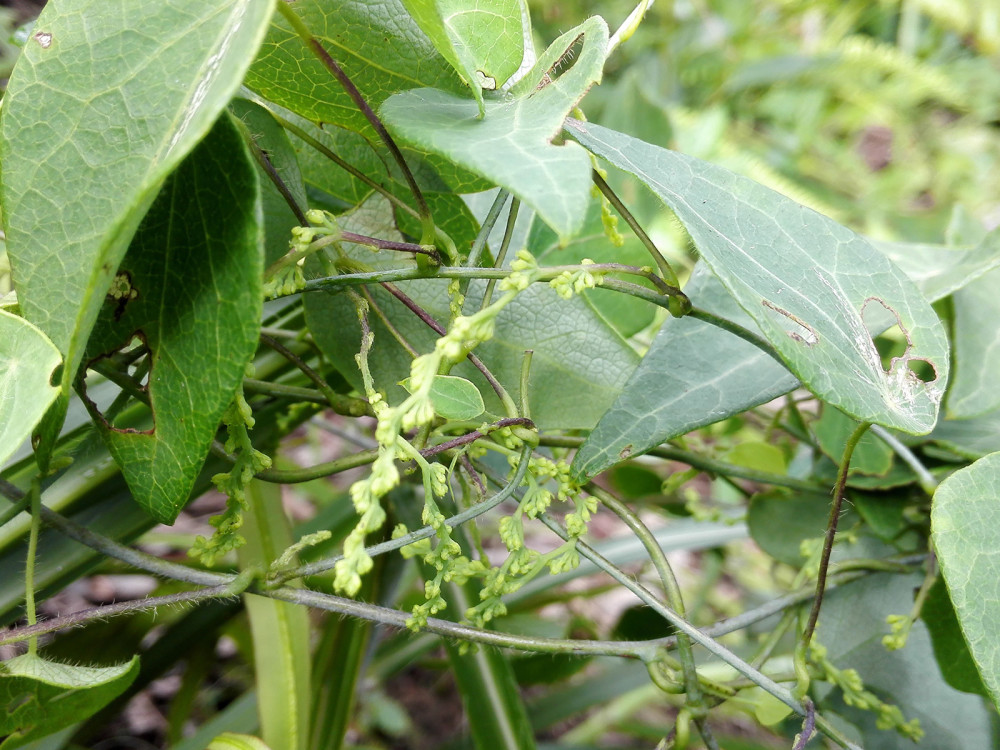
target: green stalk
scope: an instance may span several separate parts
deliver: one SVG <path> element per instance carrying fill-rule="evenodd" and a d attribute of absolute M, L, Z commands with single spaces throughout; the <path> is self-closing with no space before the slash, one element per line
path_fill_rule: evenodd
<path fill-rule="evenodd" d="M 268 598 L 247 594 L 245 602 L 253 644 L 255 670 L 262 738 L 271 750 L 308 750 L 311 700 L 308 610 Z M 280 488 L 252 480 L 246 489 L 247 510 L 242 531 L 247 543 L 237 551 L 241 566 L 248 571 L 261 572 L 288 547 L 294 542 L 288 520 L 282 507 Z"/>

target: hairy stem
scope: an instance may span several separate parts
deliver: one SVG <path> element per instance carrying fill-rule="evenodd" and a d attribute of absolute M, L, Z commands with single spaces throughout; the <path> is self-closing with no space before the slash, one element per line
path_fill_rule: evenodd
<path fill-rule="evenodd" d="M 819 568 L 816 589 L 816 595 L 801 641 L 803 648 L 807 649 L 814 633 L 822 604 L 830 558 L 838 524 L 842 505 L 845 496 L 846 484 L 851 458 L 858 442 L 871 425 L 866 422 L 859 424 L 848 438 L 838 472 Z"/>

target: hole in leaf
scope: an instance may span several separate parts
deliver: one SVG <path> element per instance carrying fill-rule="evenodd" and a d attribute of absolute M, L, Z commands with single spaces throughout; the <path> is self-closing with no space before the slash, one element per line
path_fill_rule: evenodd
<path fill-rule="evenodd" d="M 80 385 L 80 394 L 93 418 L 101 422 L 110 429 L 121 432 L 152 434 L 155 427 L 153 412 L 149 404 L 148 384 L 152 363 L 150 350 L 142 332 L 138 330 L 126 344 L 119 349 L 91 360 L 87 366 L 87 373 Z"/>
<path fill-rule="evenodd" d="M 775 318 L 791 339 L 810 347 L 813 346 L 819 341 L 819 337 L 814 328 L 797 316 L 766 299 L 761 299 L 762 305 L 776 314 Z"/>
<path fill-rule="evenodd" d="M 61 387 L 62 379 L 64 369 L 64 365 L 60 362 L 54 369 L 49 379 L 49 385 L 56 387 Z"/>

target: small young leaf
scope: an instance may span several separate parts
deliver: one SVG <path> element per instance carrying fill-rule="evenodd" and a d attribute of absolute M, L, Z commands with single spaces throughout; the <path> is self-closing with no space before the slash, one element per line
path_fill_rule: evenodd
<path fill-rule="evenodd" d="M 569 120 L 566 125 L 575 138 L 593 152 L 640 179 L 671 207 L 690 233 L 705 261 L 747 312 L 788 366 L 816 395 L 858 419 L 917 434 L 929 432 L 934 425 L 949 369 L 948 341 L 937 315 L 909 279 L 861 236 L 771 190 L 720 167 L 591 124 Z M 898 324 L 907 340 L 907 350 L 885 370 L 868 330 Z M 934 372 L 926 383 L 911 367 L 927 364 Z"/>
<path fill-rule="evenodd" d="M 460 420 L 471 420 L 483 413 L 485 407 L 482 396 L 474 384 L 462 377 L 453 376 L 435 375 L 431 387 L 430 396 L 436 414 L 447 419 Z M 400 383 L 410 392 L 409 378 Z"/>
<path fill-rule="evenodd" d="M 12 750 L 39 739 L 92 715 L 125 690 L 139 673 L 139 660 L 136 656 L 128 663 L 107 667 L 83 667 L 51 662 L 33 654 L 25 654 L 8 660 L 0 666 L 0 736 L 7 736 L 0 744 L 0 750 Z"/>
<path fill-rule="evenodd" d="M 50 385 L 50 378 L 62 359 L 59 351 L 38 328 L 21 318 L 0 309 L 0 468 L 30 435 L 32 430 L 58 395 L 59 389 Z"/>
<path fill-rule="evenodd" d="M 812 426 L 818 440 L 820 449 L 833 461 L 839 463 L 843 454 L 845 443 L 857 425 L 856 421 L 847 416 L 834 407 L 824 406 L 821 417 Z M 857 474 L 885 476 L 893 466 L 893 451 L 888 445 L 871 432 L 866 432 L 858 443 L 852 455 L 849 471 L 851 475 Z"/>
<path fill-rule="evenodd" d="M 992 453 L 953 474 L 940 485 L 935 493 L 932 511 L 932 538 L 956 613 L 972 655 L 995 704 L 1000 705 L 1000 642 L 996 637 L 996 624 L 1000 619 L 1000 561 L 996 555 L 1000 545 L 1000 453 Z"/>

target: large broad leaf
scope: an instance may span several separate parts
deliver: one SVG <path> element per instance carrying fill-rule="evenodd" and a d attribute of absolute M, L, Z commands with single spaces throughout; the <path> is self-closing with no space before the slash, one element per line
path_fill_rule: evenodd
<path fill-rule="evenodd" d="M 104 667 L 84 667 L 51 662 L 33 654 L 26 654 L 6 661 L 0 667 L 0 736 L 7 737 L 0 745 L 3 750 L 12 750 L 44 737 L 92 715 L 126 689 L 138 675 L 139 667 L 138 656 L 123 665 Z"/>
<path fill-rule="evenodd" d="M 932 511 L 932 537 L 941 567 L 964 635 L 983 680 L 995 703 L 1000 704 L 1000 642 L 997 638 L 997 623 L 1000 619 L 1000 485 L 1000 453 L 993 453 L 952 475 L 940 485 L 935 493 Z"/>
<path fill-rule="evenodd" d="M 586 480 L 625 458 L 640 454 L 665 441 L 773 399 L 795 388 L 799 382 L 784 366 L 752 344 L 718 328 L 688 317 L 665 320 L 648 352 L 614 404 L 602 418 L 574 458 L 572 469 L 578 481 Z M 754 324 L 704 265 L 699 263 L 685 291 L 700 308 L 746 326 Z"/>
<path fill-rule="evenodd" d="M 1000 407 L 1000 390 L 996 386 L 997 374 L 1000 370 L 1000 332 L 996 326 L 984 322 L 1000 320 L 1000 268 L 983 276 L 956 292 L 953 298 L 954 318 L 955 374 L 949 388 L 947 407 L 948 416 L 959 419 L 982 415 Z"/>
<path fill-rule="evenodd" d="M 954 690 L 943 679 L 937 667 L 930 638 L 923 622 L 914 622 L 905 649 L 888 651 L 880 640 L 888 631 L 886 616 L 911 612 L 914 593 L 922 582 L 922 576 L 878 574 L 832 591 L 824 602 L 817 638 L 828 650 L 830 657 L 839 668 L 852 668 L 858 671 L 866 687 L 885 701 L 898 705 L 906 719 L 918 718 L 925 735 L 919 746 L 939 750 L 965 750 L 991 747 L 990 713 L 979 697 Z M 909 750 L 915 747 L 912 741 L 892 731 L 876 729 L 876 716 L 871 712 L 842 708 L 845 714 L 862 732 L 861 746 L 868 750 Z"/>
<path fill-rule="evenodd" d="M 603 20 L 596 16 L 558 38 L 530 72 L 512 88 L 508 98 L 485 102 L 485 116 L 480 120 L 477 103 L 437 89 L 421 89 L 394 95 L 382 106 L 381 113 L 391 131 L 402 140 L 418 148 L 437 154 L 506 188 L 536 210 L 540 217 L 566 241 L 581 228 L 586 212 L 590 185 L 591 160 L 577 144 L 554 145 L 552 141 L 558 134 L 564 119 L 592 85 L 601 79 L 609 32 Z M 561 59 L 582 35 L 584 44 L 571 67 L 553 80 Z"/>
<path fill-rule="evenodd" d="M 472 91 L 479 105 L 481 116 L 484 112 L 483 90 L 499 90 L 519 68 L 524 57 L 525 30 L 522 23 L 527 17 L 522 11 L 522 0 L 480 0 L 474 4 L 463 0 L 403 0 L 404 5 L 441 54 L 456 70 Z"/>
<path fill-rule="evenodd" d="M 50 385 L 50 378 L 62 359 L 60 353 L 40 330 L 23 319 L 0 309 L 0 468 L 30 435 L 32 430 L 59 393 L 59 389 Z"/>
<path fill-rule="evenodd" d="M 615 405 L 602 419 L 573 462 L 577 477 L 588 478 L 619 461 L 619 452 L 634 456 L 670 439 L 767 402 L 799 386 L 799 381 L 784 367 L 756 347 L 715 326 L 691 318 L 667 319 Z M 977 249 L 966 249 L 902 243 L 876 243 L 877 247 L 905 271 L 930 301 L 938 301 L 1000 263 L 1000 255 L 985 240 Z M 756 325 L 701 263 L 685 289 L 697 306 L 755 331 Z M 930 437 L 951 444 L 976 440 L 972 458 L 1000 448 L 996 436 L 996 421 L 987 417 L 963 423 L 939 421 Z M 668 387 L 655 387 L 661 380 L 668 383 Z M 984 441 L 993 448 L 979 447 Z"/>
<path fill-rule="evenodd" d="M 113 5 L 101 0 L 64 0 L 50 3 L 38 19 L 5 95 L 0 130 L 3 218 L 19 299 L 25 318 L 39 326 L 65 356 L 62 387 L 68 393 L 88 335 L 132 235 L 166 175 L 171 172 L 207 132 L 238 87 L 251 58 L 264 34 L 275 0 L 137 0 Z"/>
<path fill-rule="evenodd" d="M 140 227 L 119 272 L 117 295 L 104 304 L 87 353 L 92 360 L 107 357 L 137 338 L 150 347 L 147 391 L 155 423 L 149 431 L 119 428 L 98 416 L 110 448 L 138 502 L 160 522 L 171 523 L 187 500 L 223 414 L 231 399 L 256 348 L 261 310 L 262 245 L 259 190 L 256 172 L 238 130 L 226 115 L 168 181 Z"/>
<path fill-rule="evenodd" d="M 947 336 L 937 316 L 911 281 L 861 236 L 771 190 L 724 169 L 588 123 L 568 121 L 569 130 L 588 149 L 641 179 L 675 212 L 693 238 L 703 258 L 753 320 L 795 374 L 818 396 L 858 419 L 918 434 L 932 430 L 949 368 Z M 868 329 L 887 324 L 898 324 L 907 340 L 907 350 L 885 371 Z M 911 367 L 923 362 L 933 370 L 933 380 L 925 383 Z"/>
<path fill-rule="evenodd" d="M 313 35 L 339 64 L 370 105 L 375 109 L 393 93 L 427 85 L 464 94 L 465 88 L 456 73 L 406 11 L 401 0 L 386 0 L 375 3 L 368 0 L 300 0 L 292 6 Z M 277 15 L 258 57 L 247 74 L 246 85 L 266 98 L 314 122 L 334 124 L 376 137 L 370 124 L 337 80 L 282 17 Z"/>

